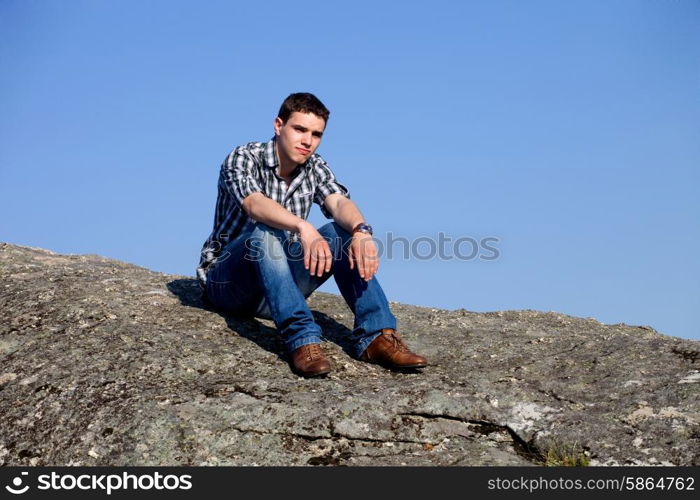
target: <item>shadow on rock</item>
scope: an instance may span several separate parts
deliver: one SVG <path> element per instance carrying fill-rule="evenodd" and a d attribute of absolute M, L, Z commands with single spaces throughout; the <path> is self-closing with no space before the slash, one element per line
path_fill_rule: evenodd
<path fill-rule="evenodd" d="M 286 353 L 277 330 L 266 326 L 253 317 L 235 316 L 229 313 L 218 311 L 203 295 L 197 279 L 178 279 L 167 283 L 168 290 L 178 297 L 182 305 L 190 307 L 202 309 L 216 313 L 223 317 L 231 330 L 242 337 L 252 341 L 262 348 L 277 355 L 282 359 L 287 361 Z"/>
<path fill-rule="evenodd" d="M 219 311 L 206 300 L 196 279 L 178 279 L 167 283 L 168 290 L 178 297 L 182 305 L 214 312 L 222 316 L 230 329 L 241 336 L 254 342 L 264 349 L 277 355 L 285 361 L 289 361 L 283 342 L 277 330 L 266 326 L 253 317 L 235 316 L 229 313 Z M 351 348 L 353 344 L 353 335 L 351 330 L 326 314 L 314 310 L 312 312 L 317 323 L 322 329 L 324 338 L 339 345 L 351 357 Z"/>
<path fill-rule="evenodd" d="M 314 316 L 315 322 L 321 327 L 323 334 L 323 338 L 340 346 L 346 353 L 352 357 L 351 350 L 353 343 L 353 336 L 352 331 L 345 326 L 329 316 L 317 310 L 313 310 L 312 313 Z"/>

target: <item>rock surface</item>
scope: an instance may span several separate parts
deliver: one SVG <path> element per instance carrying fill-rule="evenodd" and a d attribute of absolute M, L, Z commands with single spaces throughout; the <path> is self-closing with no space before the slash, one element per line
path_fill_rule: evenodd
<path fill-rule="evenodd" d="M 412 348 L 433 362 L 421 372 L 394 372 L 349 358 L 341 344 L 353 317 L 340 297 L 318 292 L 309 301 L 328 341 L 323 344 L 335 367 L 328 379 L 302 379 L 291 372 L 271 321 L 224 316 L 203 306 L 196 281 L 92 255 L 61 255 L 39 249 L 0 243 L 0 465 L 542 465 L 557 454 L 584 458 L 593 465 L 700 465 L 700 342 L 665 336 L 648 327 L 602 324 L 594 320 L 529 310 L 486 313 L 439 310 L 392 303 L 402 334 Z"/>

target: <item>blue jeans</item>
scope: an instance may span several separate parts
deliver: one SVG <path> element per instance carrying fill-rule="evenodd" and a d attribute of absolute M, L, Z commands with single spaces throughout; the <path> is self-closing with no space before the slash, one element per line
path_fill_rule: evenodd
<path fill-rule="evenodd" d="M 384 327 L 396 329 L 396 319 L 375 276 L 368 283 L 360 277 L 357 269 L 350 269 L 347 251 L 352 236 L 334 222 L 324 225 L 318 231 L 328 242 L 333 258 L 331 270 L 320 277 L 311 275 L 304 267 L 303 250 L 300 242 L 287 240 L 286 232 L 261 223 L 249 222 L 238 236 L 226 245 L 215 263 L 211 265 L 207 273 L 206 291 L 208 300 L 218 309 L 240 315 L 272 319 L 285 340 L 287 350 L 291 352 L 305 344 L 321 342 L 321 329 L 315 322 L 306 302 L 307 297 L 333 275 L 341 293 L 355 317 L 351 341 L 353 355 L 358 358 Z"/>

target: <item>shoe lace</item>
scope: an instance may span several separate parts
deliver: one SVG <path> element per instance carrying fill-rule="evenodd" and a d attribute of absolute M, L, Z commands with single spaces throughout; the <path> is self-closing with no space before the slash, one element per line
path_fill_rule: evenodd
<path fill-rule="evenodd" d="M 308 344 L 307 351 L 307 357 L 311 359 L 315 359 L 323 357 L 323 354 L 319 344 Z"/>
<path fill-rule="evenodd" d="M 399 351 L 406 352 L 410 352 L 407 346 L 404 342 L 399 334 L 395 331 L 391 330 L 384 331 L 386 337 L 389 339 L 395 349 Z"/>

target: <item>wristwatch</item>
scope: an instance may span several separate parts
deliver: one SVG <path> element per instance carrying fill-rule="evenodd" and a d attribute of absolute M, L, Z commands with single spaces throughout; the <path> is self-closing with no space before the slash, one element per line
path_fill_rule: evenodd
<path fill-rule="evenodd" d="M 352 231 L 353 236 L 355 232 L 360 232 L 371 235 L 373 234 L 373 230 L 371 225 L 364 223 L 366 222 L 361 222 L 354 227 Z"/>

